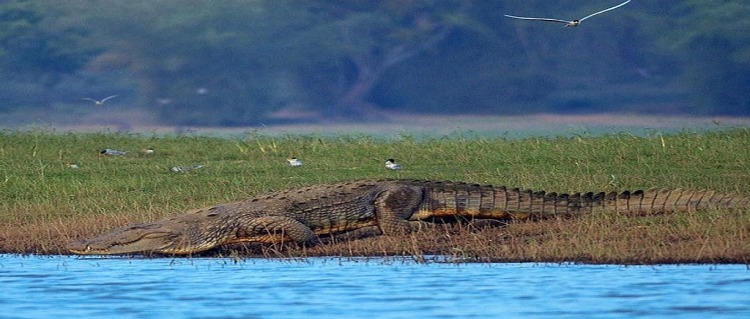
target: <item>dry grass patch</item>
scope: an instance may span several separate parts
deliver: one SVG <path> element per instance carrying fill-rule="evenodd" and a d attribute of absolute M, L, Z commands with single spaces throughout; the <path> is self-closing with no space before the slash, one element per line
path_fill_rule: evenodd
<path fill-rule="evenodd" d="M 39 220 L 16 224 L 9 223 L 0 225 L 0 251 L 8 253 L 25 254 L 69 254 L 66 247 L 69 242 L 82 238 L 92 237 L 122 226 L 144 222 L 143 216 L 122 215 L 91 215 L 61 218 L 46 220 Z"/>

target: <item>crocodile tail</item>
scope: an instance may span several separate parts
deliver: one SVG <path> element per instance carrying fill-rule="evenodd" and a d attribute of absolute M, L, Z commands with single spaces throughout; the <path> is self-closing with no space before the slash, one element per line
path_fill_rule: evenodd
<path fill-rule="evenodd" d="M 715 209 L 742 208 L 750 208 L 750 198 L 717 193 L 709 190 L 661 189 L 650 189 L 642 190 L 604 193 L 606 192 L 598 192 L 578 193 L 570 195 L 565 194 L 547 197 L 555 201 L 555 205 L 542 205 L 545 209 L 531 210 L 531 217 L 546 217 L 550 215 L 565 216 L 583 213 L 604 212 L 643 215 Z M 546 209 L 547 206 L 554 206 L 554 210 Z"/>
<path fill-rule="evenodd" d="M 645 191 L 623 192 L 618 194 L 614 193 L 607 194 L 603 206 L 609 211 L 629 213 L 652 214 L 713 209 L 746 208 L 750 207 L 750 198 L 718 193 L 709 190 L 663 189 L 650 189 Z"/>
<path fill-rule="evenodd" d="M 483 185 L 452 182 L 431 182 L 425 189 L 424 199 L 416 212 L 412 214 L 411 219 L 422 220 L 433 218 L 454 218 L 458 217 L 507 220 L 518 219 L 530 219 L 561 215 L 572 215 L 581 212 L 582 208 L 591 207 L 602 198 L 595 197 L 593 193 L 572 195 L 541 191 L 524 190 L 517 188 L 495 187 L 491 185 Z"/>
<path fill-rule="evenodd" d="M 425 199 L 417 211 L 412 215 L 412 219 L 447 218 L 463 217 L 469 218 L 507 219 L 514 220 L 572 216 L 585 213 L 604 212 L 636 214 L 655 214 L 671 212 L 727 208 L 750 208 L 750 198 L 720 194 L 708 190 L 658 189 L 616 192 L 593 192 L 568 194 L 552 192 L 525 190 L 517 188 L 496 187 L 486 185 L 444 182 L 433 184 L 425 190 Z"/>

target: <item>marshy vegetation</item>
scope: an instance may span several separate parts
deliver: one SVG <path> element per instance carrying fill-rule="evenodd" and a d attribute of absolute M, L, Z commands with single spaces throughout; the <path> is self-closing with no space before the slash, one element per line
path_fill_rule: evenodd
<path fill-rule="evenodd" d="M 562 192 L 631 190 L 657 187 L 707 189 L 750 197 L 750 129 L 734 129 L 701 133 L 686 132 L 664 135 L 657 132 L 643 136 L 624 134 L 515 139 L 491 138 L 459 134 L 433 139 L 419 139 L 408 136 L 388 140 L 356 135 L 334 137 L 306 136 L 267 137 L 248 134 L 241 138 L 108 133 L 72 133 L 3 131 L 0 137 L 0 252 L 26 254 L 64 254 L 68 241 L 92 236 L 129 224 L 156 220 L 189 209 L 245 198 L 271 191 L 333 181 L 372 178 L 406 178 L 461 181 Z M 518 222 L 505 227 L 482 227 L 470 224 L 447 224 L 401 237 L 334 238 L 327 244 L 310 247 L 252 245 L 210 252 L 215 255 L 283 257 L 296 256 L 413 256 L 444 255 L 458 261 L 563 261 L 605 263 L 750 263 L 750 208 L 635 217 L 603 214 L 538 222 Z M 405 167 L 399 171 L 386 170 L 383 161 L 394 157 Z M 99 150 L 109 148 L 129 152 L 123 156 L 100 156 Z M 305 165 L 291 168 L 285 159 L 292 157 L 303 159 Z M 193 167 L 196 163 L 204 166 L 188 171 L 172 171 L 175 166 Z M 141 150 L 154 149 L 152 155 Z"/>

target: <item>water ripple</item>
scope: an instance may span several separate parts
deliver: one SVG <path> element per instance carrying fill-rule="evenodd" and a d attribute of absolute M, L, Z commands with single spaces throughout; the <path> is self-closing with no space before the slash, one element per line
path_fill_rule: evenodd
<path fill-rule="evenodd" d="M 743 265 L 702 266 L 698 265 L 640 267 L 636 266 L 541 264 L 423 264 L 391 259 L 344 260 L 333 259 L 279 260 L 253 259 L 235 263 L 231 260 L 215 259 L 161 259 L 41 257 L 24 257 L 0 255 L 0 284 L 3 288 L 0 306 L 7 318 L 45 318 L 61 313 L 78 318 L 110 317 L 139 318 L 308 318 L 312 317 L 343 318 L 362 317 L 395 318 L 412 317 L 431 318 L 546 317 L 565 318 L 596 317 L 600 318 L 639 317 L 748 317 L 750 310 L 746 295 L 750 288 L 750 270 Z"/>

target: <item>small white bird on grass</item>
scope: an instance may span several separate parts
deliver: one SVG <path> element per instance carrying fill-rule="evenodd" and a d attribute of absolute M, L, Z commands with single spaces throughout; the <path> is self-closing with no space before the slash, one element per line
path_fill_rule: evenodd
<path fill-rule="evenodd" d="M 127 152 L 114 149 L 107 148 L 99 151 L 100 156 L 123 156 L 127 154 Z"/>
<path fill-rule="evenodd" d="M 290 166 L 294 167 L 298 167 L 303 165 L 302 161 L 295 157 L 294 157 L 287 159 L 287 160 Z"/>
<path fill-rule="evenodd" d="M 582 21 L 589 18 L 594 16 L 620 7 L 630 2 L 632 0 L 627 0 L 622 3 L 617 5 L 594 13 L 589 15 L 582 18 L 569 21 L 565 20 L 550 18 L 520 17 L 522 16 L 504 15 L 507 17 L 516 19 L 529 20 L 542 21 L 562 23 L 565 24 L 565 27 L 575 27 L 579 26 Z"/>
<path fill-rule="evenodd" d="M 194 170 L 200 169 L 204 167 L 204 165 L 202 164 L 193 164 L 195 165 L 185 166 L 176 166 L 171 168 L 170 170 L 174 172 L 181 173 L 185 173 Z"/>
<path fill-rule="evenodd" d="M 81 98 L 82 100 L 86 100 L 91 101 L 95 103 L 95 105 L 103 105 L 106 101 L 111 99 L 115 97 L 117 97 L 117 95 L 112 95 L 100 100 L 98 100 L 90 98 Z"/>
<path fill-rule="evenodd" d="M 402 169 L 402 166 L 400 164 L 396 163 L 394 159 L 387 159 L 385 163 L 385 167 L 392 170 L 398 170 Z"/>

